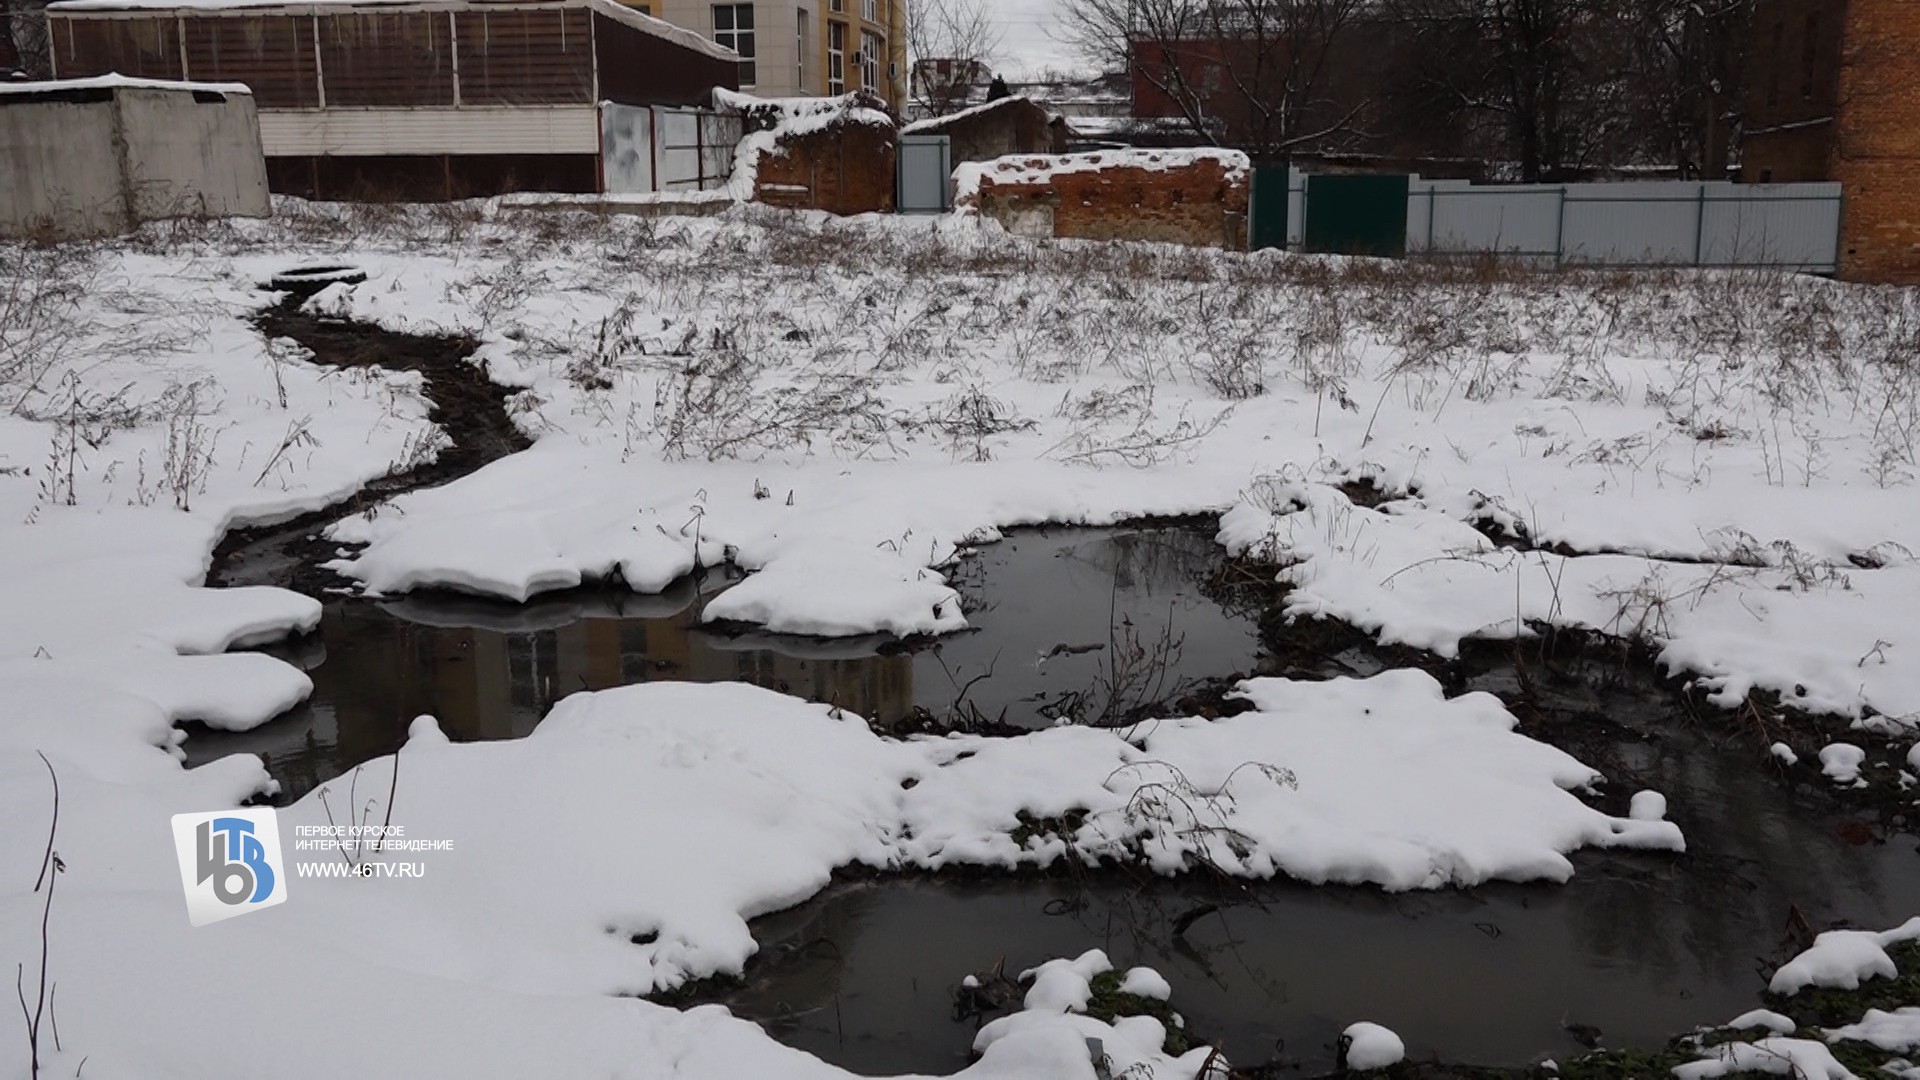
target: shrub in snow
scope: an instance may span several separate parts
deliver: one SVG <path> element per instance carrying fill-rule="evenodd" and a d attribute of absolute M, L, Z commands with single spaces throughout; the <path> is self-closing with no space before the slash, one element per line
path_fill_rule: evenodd
<path fill-rule="evenodd" d="M 1396 1033 L 1381 1025 L 1370 1022 L 1357 1022 L 1348 1027 L 1342 1035 L 1342 1054 L 1346 1069 L 1365 1071 L 1387 1068 L 1402 1061 L 1405 1056 L 1404 1043 Z"/>

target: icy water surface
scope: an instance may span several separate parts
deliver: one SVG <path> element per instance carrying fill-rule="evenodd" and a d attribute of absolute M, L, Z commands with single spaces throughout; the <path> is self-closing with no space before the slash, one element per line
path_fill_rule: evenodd
<path fill-rule="evenodd" d="M 1672 798 L 1672 816 L 1686 831 L 1690 853 L 1682 857 L 1623 852 L 1576 855 L 1577 877 L 1569 884 L 1390 894 L 1374 889 L 1136 879 L 1108 872 L 1084 878 L 854 880 L 752 927 L 762 948 L 744 983 L 709 997 L 761 1023 L 780 1040 L 866 1074 L 945 1070 L 964 1065 L 974 1026 L 953 1015 L 953 984 L 1004 959 L 1008 973 L 1099 946 L 1119 965 L 1146 964 L 1166 974 L 1191 1032 L 1224 1045 L 1231 1060 L 1246 1066 L 1283 1058 L 1316 1073 L 1333 1068 L 1338 1032 L 1358 1018 L 1384 1023 L 1404 1037 L 1413 1056 L 1506 1067 L 1585 1051 L 1578 1037 L 1598 1028 L 1602 1045 L 1654 1047 L 1694 1026 L 1723 1023 L 1759 1005 L 1767 974 L 1796 949 L 1786 944 L 1786 922 L 1795 907 L 1817 927 L 1841 920 L 1876 928 L 1904 922 L 1920 894 L 1920 859 L 1910 837 L 1882 845 L 1850 846 L 1816 813 L 1799 812 L 1752 764 L 1688 737 L 1662 748 L 1650 774 Z"/>
<path fill-rule="evenodd" d="M 702 603 L 727 583 L 716 573 L 701 588 L 686 580 L 659 596 L 586 590 L 521 606 L 444 595 L 329 602 L 319 632 L 273 651 L 307 670 L 316 688 L 306 705 L 250 733 L 196 732 L 186 745 L 194 763 L 233 752 L 262 753 L 290 799 L 366 760 L 397 749 L 413 716 L 432 713 L 455 741 L 525 736 L 560 698 L 578 691 L 660 680 L 740 680 L 841 707 L 891 726 L 920 710 L 937 719 L 960 713 L 1020 727 L 1045 727 L 1062 715 L 1087 719 L 1178 696 L 1183 685 L 1255 671 L 1259 632 L 1251 615 L 1228 612 L 1204 595 L 1200 586 L 1222 557 L 1211 528 L 1023 529 L 970 555 L 951 571 L 975 630 L 908 647 L 882 636 L 829 640 L 712 631 L 700 624 Z"/>
<path fill-rule="evenodd" d="M 864 1073 L 949 1071 L 966 1063 L 974 1022 L 952 1015 L 957 981 L 1004 958 L 1008 972 L 1101 946 L 1120 964 L 1147 963 L 1169 976 L 1190 1029 L 1247 1065 L 1283 1058 L 1311 1069 L 1331 1068 L 1338 1030 L 1363 1017 L 1395 1027 L 1415 1055 L 1504 1066 L 1578 1053 L 1596 1028 L 1605 1046 L 1655 1045 L 1694 1025 L 1721 1023 L 1757 1005 L 1766 972 L 1794 949 L 1784 932 L 1796 913 L 1812 925 L 1891 926 L 1909 916 L 1920 891 L 1920 858 L 1909 835 L 1883 842 L 1816 795 L 1792 793 L 1765 769 L 1761 754 L 1692 719 L 1653 673 L 1600 659 L 1518 674 L 1498 653 L 1468 666 L 1467 685 L 1512 697 L 1525 684 L 1524 730 L 1564 746 L 1611 777 L 1609 810 L 1641 787 L 1663 791 L 1689 842 L 1688 854 L 1582 853 L 1572 884 L 1391 895 L 1377 890 L 1137 878 L 1112 872 L 1074 878 L 918 877 L 843 882 L 798 908 L 754 923 L 763 948 L 740 985 L 713 988 L 706 996 L 765 1024 L 779 1039 Z M 661 679 L 742 679 L 893 722 L 924 712 L 948 716 L 971 679 L 962 709 L 1025 728 L 1179 696 L 1182 684 L 1257 670 L 1368 675 L 1392 659 L 1365 645 L 1271 638 L 1266 656 L 1253 615 L 1221 608 L 1201 586 L 1221 561 L 1208 528 L 1026 529 L 970 558 L 954 575 L 977 631 L 915 648 L 880 639 L 828 642 L 701 630 L 702 590 L 689 582 L 659 598 L 584 592 L 518 607 L 445 597 L 330 602 L 319 632 L 281 651 L 312 674 L 317 690 L 307 705 L 249 734 L 196 731 L 186 745 L 196 762 L 239 750 L 263 754 L 291 797 L 396 747 L 413 715 L 431 712 L 457 741 L 524 736 L 559 698 L 576 691 Z"/>

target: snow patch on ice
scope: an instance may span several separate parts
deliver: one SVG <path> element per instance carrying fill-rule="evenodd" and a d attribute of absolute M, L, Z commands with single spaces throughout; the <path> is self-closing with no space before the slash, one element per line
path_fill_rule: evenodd
<path fill-rule="evenodd" d="M 1868 1009 L 1859 1022 L 1825 1032 L 1828 1041 L 1850 1040 L 1869 1043 L 1883 1050 L 1901 1052 L 1920 1050 L 1920 1007 L 1908 1006 L 1889 1012 L 1877 1009 Z"/>
<path fill-rule="evenodd" d="M 1346 1046 L 1345 1057 L 1347 1067 L 1353 1070 L 1366 1071 L 1388 1068 L 1401 1062 L 1405 1057 L 1405 1047 L 1401 1038 L 1393 1031 L 1379 1024 L 1370 1022 L 1357 1022 L 1344 1029 L 1342 1039 Z"/>
<path fill-rule="evenodd" d="M 1839 1063 L 1824 1044 L 1810 1040 L 1776 1037 L 1772 1037 L 1750 1042 L 1731 1042 L 1701 1049 L 1703 1060 L 1677 1066 L 1671 1071 L 1680 1080 L 1702 1080 L 1742 1073 L 1764 1073 L 1789 1076 L 1799 1080 L 1855 1080 L 1852 1074 Z"/>
<path fill-rule="evenodd" d="M 1736 1030 L 1744 1030 L 1756 1028 L 1764 1029 L 1776 1035 L 1789 1035 L 1795 1032 L 1798 1026 L 1791 1018 L 1777 1012 L 1765 1009 L 1756 1009 L 1743 1014 L 1728 1023 L 1725 1027 Z"/>
<path fill-rule="evenodd" d="M 1163 1001 L 1170 1000 L 1172 993 L 1172 987 L 1165 978 L 1152 968 L 1144 967 L 1135 967 L 1128 970 L 1123 977 L 1118 989 L 1122 993 L 1144 998 Z"/>
<path fill-rule="evenodd" d="M 1885 949 L 1898 943 L 1920 939 L 1920 915 L 1889 931 L 1834 930 L 1819 934 L 1812 946 L 1776 971 L 1769 984 L 1770 992 L 1792 996 L 1808 986 L 1854 989 L 1866 981 L 1878 977 L 1894 977 L 1899 971 Z"/>
<path fill-rule="evenodd" d="M 1833 743 L 1822 748 L 1819 754 L 1823 774 L 1836 783 L 1849 785 L 1859 779 L 1861 767 L 1867 757 L 1865 751 L 1859 747 L 1845 743 Z"/>

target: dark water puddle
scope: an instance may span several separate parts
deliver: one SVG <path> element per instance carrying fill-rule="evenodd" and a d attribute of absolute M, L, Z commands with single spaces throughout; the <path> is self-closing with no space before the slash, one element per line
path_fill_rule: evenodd
<path fill-rule="evenodd" d="M 973 1025 L 952 1015 L 958 979 L 1004 959 L 1012 971 L 1098 945 L 1122 965 L 1148 963 L 1169 976 L 1190 1029 L 1247 1065 L 1281 1058 L 1310 1070 L 1331 1067 L 1338 1030 L 1362 1017 L 1394 1026 L 1417 1055 L 1508 1066 L 1585 1049 L 1575 1034 L 1598 1030 L 1606 1046 L 1655 1045 L 1694 1025 L 1723 1022 L 1757 1004 L 1766 972 L 1800 946 L 1794 927 L 1891 926 L 1911 915 L 1920 881 L 1913 841 L 1769 774 L 1764 754 L 1693 711 L 1644 656 L 1572 636 L 1518 645 L 1469 644 L 1458 661 L 1374 644 L 1349 626 L 1283 623 L 1255 588 L 1235 588 L 1206 526 L 1023 530 L 976 553 L 954 574 L 977 630 L 919 647 L 880 638 L 828 641 L 717 633 L 699 626 L 701 603 L 728 583 L 718 575 L 653 596 L 584 591 L 520 606 L 441 596 L 330 602 L 320 631 L 279 650 L 312 674 L 317 690 L 307 705 L 249 734 L 195 733 L 186 746 L 196 762 L 239 750 L 264 754 L 289 798 L 398 745 L 412 716 L 430 712 L 460 741 L 523 736 L 567 693 L 652 680 L 745 680 L 892 722 L 953 714 L 963 686 L 966 711 L 1033 728 L 1058 715 L 1099 716 L 1108 700 L 1178 702 L 1180 685 L 1253 671 L 1316 678 L 1422 665 L 1457 692 L 1483 688 L 1504 697 L 1528 733 L 1566 748 L 1613 779 L 1596 801 L 1616 814 L 1639 788 L 1663 791 L 1690 844 L 1686 855 L 1583 852 L 1574 883 L 1390 896 L 1377 890 L 1134 878 L 1112 870 L 1072 877 L 914 876 L 842 881 L 804 906 L 754 923 L 763 948 L 740 983 L 702 987 L 695 999 L 723 1002 L 789 1043 L 861 1072 L 946 1071 L 965 1063 Z"/>
<path fill-rule="evenodd" d="M 1209 527 L 1021 530 L 968 556 L 953 573 L 975 630 L 909 648 L 886 636 L 833 640 L 716 632 L 700 626 L 702 602 L 728 583 L 717 573 L 654 596 L 587 590 L 518 606 L 440 594 L 383 601 L 332 599 L 317 632 L 271 650 L 308 671 L 316 688 L 307 704 L 249 733 L 195 731 L 186 745 L 192 764 L 234 752 L 262 753 L 289 800 L 366 760 L 397 749 L 413 716 L 431 713 L 456 741 L 527 735 L 558 699 L 572 693 L 657 680 L 743 681 L 845 708 L 887 727 L 918 727 L 960 714 L 1033 729 L 1065 716 L 1093 720 L 1179 699 L 1183 687 L 1254 672 L 1259 654 L 1257 620 L 1217 605 L 1202 588 L 1220 558 Z"/>
<path fill-rule="evenodd" d="M 1356 1019 L 1372 1019 L 1398 1030 L 1415 1056 L 1509 1067 L 1582 1052 L 1593 1028 L 1608 1047 L 1653 1047 L 1694 1026 L 1723 1023 L 1759 1004 L 1768 972 L 1805 944 L 1795 928 L 1845 924 L 1882 929 L 1908 919 L 1920 894 L 1920 860 L 1910 836 L 1863 840 L 1859 822 L 1816 797 L 1795 796 L 1742 750 L 1716 745 L 1711 728 L 1689 718 L 1649 667 L 1621 667 L 1605 655 L 1558 657 L 1527 672 L 1482 670 L 1468 679 L 1526 706 L 1523 725 L 1542 738 L 1565 743 L 1612 778 L 1601 801 L 1616 811 L 1641 787 L 1662 791 L 1689 842 L 1686 855 L 1591 851 L 1576 855 L 1577 875 L 1568 886 L 1490 886 L 1467 891 L 1389 895 L 1377 890 L 1134 878 L 1110 871 L 1074 878 L 925 878 L 843 882 L 799 908 L 754 922 L 762 949 L 739 986 L 717 986 L 706 996 L 764 1024 L 777 1038 L 860 1072 L 946 1070 L 964 1062 L 973 1026 L 952 1016 L 953 991 L 962 975 L 991 968 L 1002 955 L 1010 972 L 1098 945 L 1120 965 L 1147 964 L 1167 975 L 1190 1032 L 1223 1043 L 1232 1061 L 1247 1066 L 1282 1059 L 1315 1072 L 1333 1068 L 1337 1033 Z M 1339 663 L 1366 666 L 1370 654 L 1356 647 Z"/>

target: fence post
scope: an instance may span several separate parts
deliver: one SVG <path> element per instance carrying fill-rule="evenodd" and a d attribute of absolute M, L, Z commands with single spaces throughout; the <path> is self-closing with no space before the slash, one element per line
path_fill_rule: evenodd
<path fill-rule="evenodd" d="M 1434 247 L 1435 231 L 1435 225 L 1434 220 L 1437 207 L 1437 183 L 1430 180 L 1429 195 L 1428 221 L 1426 243 L 1426 253 L 1431 255 Z"/>
<path fill-rule="evenodd" d="M 1559 190 L 1554 257 L 1554 268 L 1558 269 L 1564 264 L 1564 238 L 1568 189 L 1566 185 L 1562 185 Z"/>
<path fill-rule="evenodd" d="M 1699 185 L 1696 206 L 1696 229 L 1694 259 L 1694 267 L 1701 267 L 1703 259 L 1704 218 L 1706 207 L 1706 195 L 1707 191 L 1706 182 L 1702 181 Z"/>

